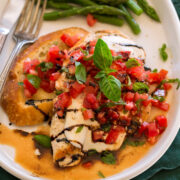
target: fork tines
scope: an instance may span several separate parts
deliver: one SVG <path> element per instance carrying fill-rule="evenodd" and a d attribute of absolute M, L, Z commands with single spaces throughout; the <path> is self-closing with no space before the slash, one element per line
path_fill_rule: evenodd
<path fill-rule="evenodd" d="M 30 38 L 37 36 L 40 30 L 41 25 L 43 20 L 43 15 L 46 7 L 47 1 L 48 0 L 42 0 L 44 1 L 38 0 L 26 0 L 25 4 L 20 16 L 15 30 L 15 34 L 24 34 L 28 35 L 26 34 L 33 36 Z"/>

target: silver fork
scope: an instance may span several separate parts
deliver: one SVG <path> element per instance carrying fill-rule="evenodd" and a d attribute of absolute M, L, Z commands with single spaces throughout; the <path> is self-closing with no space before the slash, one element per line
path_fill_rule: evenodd
<path fill-rule="evenodd" d="M 42 23 L 43 19 L 43 15 L 46 7 L 47 1 L 48 0 L 44 0 L 41 9 L 41 0 L 36 0 L 38 1 L 32 0 L 26 0 L 24 7 L 19 18 L 13 35 L 13 39 L 16 41 L 16 45 L 13 50 L 6 63 L 5 66 L 0 75 L 0 97 L 1 97 L 5 83 L 6 83 L 7 77 L 11 68 L 13 63 L 14 63 L 15 58 L 20 51 L 22 47 L 26 44 L 32 43 L 35 42 L 36 39 L 39 33 Z"/>

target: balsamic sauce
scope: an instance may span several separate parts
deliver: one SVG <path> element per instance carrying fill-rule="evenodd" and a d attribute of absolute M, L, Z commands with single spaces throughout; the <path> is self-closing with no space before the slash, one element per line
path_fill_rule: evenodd
<path fill-rule="evenodd" d="M 44 115 L 44 121 L 48 121 L 49 117 L 49 115 L 47 114 L 38 107 L 35 103 L 40 103 L 52 101 L 54 99 L 49 99 L 35 100 L 32 99 L 28 100 L 24 103 L 27 105 L 31 105 L 32 106 L 42 114 Z"/>

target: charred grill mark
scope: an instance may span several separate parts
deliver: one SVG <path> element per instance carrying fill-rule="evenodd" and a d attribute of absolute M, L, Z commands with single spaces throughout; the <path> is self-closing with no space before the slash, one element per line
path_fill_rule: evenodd
<path fill-rule="evenodd" d="M 64 161 L 65 157 L 63 157 L 61 158 L 56 160 L 56 164 L 57 163 Z"/>
<path fill-rule="evenodd" d="M 139 46 L 135 44 L 129 44 L 117 43 L 113 43 L 115 44 L 122 45 L 120 46 L 132 47 L 136 47 L 136 48 L 144 50 L 143 47 Z"/>
<path fill-rule="evenodd" d="M 28 100 L 24 103 L 27 105 L 31 105 L 32 106 L 42 114 L 44 115 L 44 121 L 48 121 L 49 117 L 49 115 L 47 114 L 38 107 L 35 103 L 40 103 L 52 101 L 54 99 L 49 99 L 35 100 L 32 99 Z"/>
<path fill-rule="evenodd" d="M 82 157 L 80 154 L 76 154 L 72 156 L 72 161 L 67 164 L 68 165 L 72 164 L 73 162 L 78 160 L 78 159 Z"/>
<path fill-rule="evenodd" d="M 144 66 L 145 71 L 151 71 L 151 68 Z"/>
<path fill-rule="evenodd" d="M 58 139 L 57 137 L 56 141 L 57 143 L 62 142 L 69 143 L 69 142 L 66 138 Z"/>
<path fill-rule="evenodd" d="M 14 132 L 21 134 L 21 135 L 26 137 L 27 136 L 31 133 L 28 133 L 28 132 L 21 130 L 15 129 Z"/>

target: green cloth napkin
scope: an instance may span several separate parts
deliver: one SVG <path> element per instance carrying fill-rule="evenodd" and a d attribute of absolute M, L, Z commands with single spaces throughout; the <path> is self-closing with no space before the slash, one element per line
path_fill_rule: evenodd
<path fill-rule="evenodd" d="M 131 179 L 134 180 L 180 180 L 180 130 L 178 134 L 176 137 L 176 138 L 173 143 L 163 157 L 155 164 L 149 169 L 140 175 L 135 178 Z M 0 169 L 0 180 L 18 180 L 17 178 L 11 175 L 7 172 L 1 168 Z M 172 0 L 175 6 L 175 7 L 180 19 L 180 0 Z"/>

